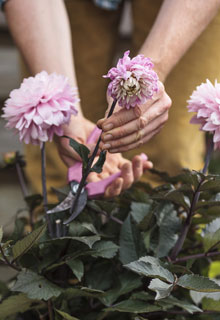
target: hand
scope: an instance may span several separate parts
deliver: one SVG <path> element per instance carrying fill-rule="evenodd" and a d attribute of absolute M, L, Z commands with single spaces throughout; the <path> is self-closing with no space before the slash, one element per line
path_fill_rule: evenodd
<path fill-rule="evenodd" d="M 163 84 L 159 82 L 159 89 L 152 99 L 148 101 L 144 105 L 133 108 L 127 109 L 117 106 L 117 111 L 113 113 L 113 115 L 107 119 L 100 119 L 97 124 L 104 132 L 102 135 L 102 141 L 100 145 L 100 149 L 107 149 L 110 153 L 124 152 L 136 148 L 145 143 L 161 130 L 168 118 L 168 112 L 171 105 L 171 99 L 166 93 Z"/>
<path fill-rule="evenodd" d="M 92 182 L 97 181 L 104 179 L 117 172 L 121 169 L 121 176 L 117 178 L 106 188 L 104 196 L 106 198 L 117 196 L 124 190 L 129 188 L 133 183 L 139 180 L 145 170 L 152 168 L 153 164 L 149 161 L 142 159 L 140 155 L 137 155 L 130 161 L 124 158 L 123 158 L 121 154 L 114 154 L 107 153 L 106 161 L 103 167 L 103 171 L 99 174 L 94 173 L 90 173 L 88 177 L 88 182 Z"/>
<path fill-rule="evenodd" d="M 90 173 L 88 177 L 88 182 L 95 182 L 105 178 L 121 170 L 121 176 L 114 180 L 107 188 L 105 192 L 104 197 L 113 197 L 119 195 L 121 191 L 127 189 L 131 186 L 133 182 L 137 181 L 142 175 L 145 170 L 149 169 L 153 166 L 151 162 L 146 160 L 145 161 L 139 156 L 135 156 L 132 161 L 132 162 L 124 158 L 119 154 L 111 154 L 107 153 L 106 161 L 103 167 L 103 171 L 99 174 L 95 173 Z M 94 128 L 95 124 L 84 118 L 73 117 L 69 125 L 64 127 L 64 134 L 73 138 L 84 144 L 85 144 L 87 139 Z M 56 137 L 57 148 L 61 158 L 68 167 L 73 166 L 75 162 L 81 160 L 79 156 L 69 145 L 69 140 L 65 138 L 61 137 Z M 91 150 L 93 146 L 88 146 Z"/>

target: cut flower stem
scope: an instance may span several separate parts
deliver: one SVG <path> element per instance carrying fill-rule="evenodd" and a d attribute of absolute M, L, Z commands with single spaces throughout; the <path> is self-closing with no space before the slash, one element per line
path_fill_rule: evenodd
<path fill-rule="evenodd" d="M 83 188 L 86 183 L 86 180 L 89 174 L 94 160 L 97 154 L 101 140 L 101 137 L 102 131 L 97 142 L 94 150 L 88 162 L 85 170 L 83 173 L 83 175 L 78 187 L 76 195 L 73 202 L 70 210 L 70 214 L 72 214 L 76 208 L 77 206 L 80 195 Z M 108 114 L 107 117 L 108 118 L 113 114 L 117 101 L 116 99 L 115 99 L 112 104 Z M 68 222 L 70 222 L 69 220 Z"/>

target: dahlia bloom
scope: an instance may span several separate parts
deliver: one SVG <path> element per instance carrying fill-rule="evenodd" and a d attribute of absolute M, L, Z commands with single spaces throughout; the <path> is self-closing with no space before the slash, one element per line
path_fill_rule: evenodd
<path fill-rule="evenodd" d="M 77 97 L 76 89 L 72 88 L 68 83 L 68 79 L 62 75 L 58 75 L 55 73 L 49 75 L 45 70 L 33 77 L 29 77 L 23 81 L 19 89 L 15 89 L 10 93 L 10 97 L 6 101 L 3 109 L 4 113 L 3 117 L 8 121 L 6 127 L 15 128 L 17 132 L 19 132 L 20 141 L 24 141 L 26 144 L 31 143 L 36 145 L 48 141 L 52 141 L 54 134 L 59 136 L 63 135 L 62 124 L 69 124 L 71 114 L 76 115 L 77 111 L 75 105 L 79 100 Z"/>
<path fill-rule="evenodd" d="M 110 78 L 111 81 L 108 86 L 108 95 L 117 100 L 119 105 L 128 109 L 135 106 L 144 104 L 147 100 L 152 98 L 153 94 L 158 91 L 158 77 L 155 71 L 153 71 L 153 64 L 150 59 L 145 57 L 142 55 L 138 55 L 131 59 L 129 56 L 130 51 L 125 51 L 123 58 L 119 60 L 116 67 L 110 69 L 107 75 L 104 75 L 105 78 Z"/>
<path fill-rule="evenodd" d="M 215 135 L 213 137 L 214 145 L 215 149 L 220 148 L 220 84 L 216 80 L 214 85 L 208 80 L 206 80 L 206 83 L 203 83 L 199 86 L 195 90 L 188 101 L 188 112 L 196 112 L 196 115 L 193 116 L 190 122 L 196 124 L 201 124 L 200 128 L 201 130 L 210 132 Z"/>

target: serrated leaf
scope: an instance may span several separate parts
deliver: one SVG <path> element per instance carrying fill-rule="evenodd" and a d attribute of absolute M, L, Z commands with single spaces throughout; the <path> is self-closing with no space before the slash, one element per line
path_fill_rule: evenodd
<path fill-rule="evenodd" d="M 19 313 L 22 313 L 30 309 L 32 304 L 37 302 L 36 300 L 32 300 L 28 298 L 25 294 L 21 293 L 17 295 L 10 296 L 6 299 L 0 304 L 0 319 L 2 320 L 6 319 L 7 320 L 9 316 Z"/>
<path fill-rule="evenodd" d="M 79 320 L 79 319 L 70 315 L 65 312 L 61 311 L 57 309 L 54 310 L 57 312 L 61 317 L 62 315 L 62 320 Z"/>
<path fill-rule="evenodd" d="M 31 299 L 46 300 L 46 301 L 53 297 L 58 297 L 62 292 L 62 288 L 59 287 L 50 282 L 45 278 L 29 270 L 28 271 L 24 271 L 18 274 L 17 280 L 15 284 L 12 289 L 12 291 L 18 291 L 27 294 L 27 296 Z"/>
<path fill-rule="evenodd" d="M 71 237 L 72 240 L 75 240 L 81 242 L 85 244 L 91 249 L 92 249 L 93 245 L 102 238 L 99 237 L 101 236 L 95 235 L 93 236 L 89 236 L 75 237 Z"/>
<path fill-rule="evenodd" d="M 219 192 L 220 190 L 220 180 L 216 180 L 212 179 L 214 180 L 210 180 L 203 183 L 200 188 L 200 191 L 211 191 L 216 190 L 214 191 Z"/>
<path fill-rule="evenodd" d="M 171 305 L 179 307 L 187 311 L 192 314 L 195 312 L 203 312 L 203 310 L 202 310 L 193 304 L 183 300 L 179 300 L 176 298 L 172 296 L 170 296 L 166 298 L 161 300 L 163 302 L 171 304 Z"/>
<path fill-rule="evenodd" d="M 217 245 L 220 246 L 220 229 L 218 230 L 217 231 L 213 233 L 209 233 L 205 235 L 203 239 L 204 247 L 204 248 L 206 252 L 212 247 L 216 245 L 217 248 Z"/>
<path fill-rule="evenodd" d="M 84 274 L 84 266 L 81 260 L 77 259 L 71 259 L 66 262 L 66 263 L 71 269 L 73 273 L 77 278 L 80 282 Z"/>
<path fill-rule="evenodd" d="M 131 205 L 131 214 L 135 222 L 139 224 L 142 221 L 146 215 L 148 215 L 151 208 L 151 203 L 146 203 L 132 202 Z"/>
<path fill-rule="evenodd" d="M 177 284 L 182 287 L 192 290 L 202 292 L 220 292 L 220 286 L 212 280 L 208 278 L 197 275 L 184 275 L 179 278 Z"/>
<path fill-rule="evenodd" d="M 85 168 L 89 160 L 89 158 L 90 150 L 84 145 L 78 142 L 72 138 L 69 138 L 69 145 L 78 153 L 82 160 L 83 166 L 83 168 Z"/>
<path fill-rule="evenodd" d="M 104 150 L 105 151 L 101 151 L 99 157 L 97 161 L 94 165 L 90 170 L 90 172 L 92 172 L 101 173 L 102 171 L 102 169 L 106 159 L 106 151 Z"/>
<path fill-rule="evenodd" d="M 173 288 L 173 284 L 169 284 L 164 282 L 159 279 L 152 279 L 148 288 L 156 292 L 156 295 L 155 300 L 163 299 L 164 298 L 170 295 L 171 292 Z"/>
<path fill-rule="evenodd" d="M 158 259 L 151 256 L 146 256 L 141 258 L 137 261 L 132 262 L 124 266 L 126 267 L 126 268 L 143 276 L 154 278 L 156 278 L 172 283 L 174 282 L 174 277 L 172 273 L 167 269 L 163 267 L 161 261 Z"/>
<path fill-rule="evenodd" d="M 69 235 L 72 236 L 86 236 L 92 233 L 97 235 L 98 233 L 96 229 L 93 224 L 85 222 L 82 223 L 77 221 L 72 221 L 69 227 Z"/>
<path fill-rule="evenodd" d="M 153 312 L 156 311 L 161 310 L 161 307 L 155 305 L 149 304 L 145 304 L 147 303 L 143 301 L 133 300 L 125 300 L 111 307 L 103 309 L 106 311 L 115 311 L 128 313 L 132 313 L 136 314 L 141 313 Z"/>
<path fill-rule="evenodd" d="M 220 292 L 212 292 L 210 293 L 204 292 L 190 291 L 190 295 L 193 301 L 198 305 L 203 299 L 204 297 L 209 298 L 216 301 L 220 301 Z M 220 285 L 220 280 L 214 279 L 212 280 L 219 285 Z"/>
<path fill-rule="evenodd" d="M 3 230 L 1 226 L 0 228 L 0 243 L 2 242 L 3 234 Z"/>
<path fill-rule="evenodd" d="M 46 223 L 35 230 L 33 231 L 21 240 L 17 241 L 13 247 L 12 246 L 12 251 L 14 259 L 15 260 L 19 258 L 33 247 L 33 246 L 44 234 L 46 230 Z"/>
<path fill-rule="evenodd" d="M 171 190 L 164 194 L 164 199 L 167 200 L 168 200 L 176 204 L 181 206 L 187 210 L 189 209 L 189 206 L 183 194 L 184 193 L 182 193 L 177 190 Z"/>
<path fill-rule="evenodd" d="M 122 226 L 120 236 L 120 240 L 119 244 L 120 246 L 119 251 L 120 261 L 124 264 L 126 264 L 132 261 L 138 260 L 143 254 L 144 256 L 145 250 L 143 240 L 141 236 L 141 234 L 136 225 L 132 223 L 130 214 L 128 216 Z"/>
<path fill-rule="evenodd" d="M 177 240 L 177 233 L 180 229 L 181 225 L 181 222 L 177 215 L 176 211 L 174 209 L 173 205 L 165 203 L 161 203 L 163 204 L 160 204 L 157 210 L 157 216 L 159 228 L 159 239 L 158 244 L 156 250 L 156 256 L 160 258 L 161 257 L 167 256 L 170 250 L 175 244 Z"/>
<path fill-rule="evenodd" d="M 93 249 L 92 247 L 93 251 L 91 254 L 93 257 L 100 257 L 109 259 L 113 258 L 116 254 L 118 250 L 119 247 L 114 243 L 111 241 L 106 241 L 102 240 L 94 244 Z"/>
<path fill-rule="evenodd" d="M 217 218 L 215 219 L 208 224 L 206 226 L 203 230 L 202 233 L 203 237 L 206 234 L 210 233 L 214 233 L 215 232 L 219 229 L 220 229 L 220 218 Z"/>
<path fill-rule="evenodd" d="M 137 276 L 134 274 L 129 273 L 125 273 L 119 276 L 116 287 L 106 292 L 105 293 L 100 299 L 106 306 L 109 306 L 113 304 L 119 297 L 132 291 L 138 288 L 142 285 L 141 279 Z"/>

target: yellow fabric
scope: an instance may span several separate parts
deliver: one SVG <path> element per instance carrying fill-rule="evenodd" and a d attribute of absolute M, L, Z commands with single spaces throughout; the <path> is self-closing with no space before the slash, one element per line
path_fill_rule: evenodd
<path fill-rule="evenodd" d="M 201 169 L 203 163 L 204 143 L 204 137 L 197 126 L 188 124 L 191 116 L 186 110 L 186 101 L 196 86 L 208 78 L 212 81 L 220 76 L 220 57 L 219 53 L 220 47 L 220 15 L 217 15 L 208 27 L 185 55 L 169 76 L 165 84 L 166 89 L 173 102 L 168 122 L 159 134 L 146 144 L 137 150 L 126 153 L 129 158 L 133 155 L 144 151 L 154 163 L 154 167 L 159 170 L 167 171 L 171 174 L 176 174 L 181 168 L 186 167 L 197 170 Z M 104 115 L 106 104 L 105 94 L 106 90 L 106 81 L 101 77 L 109 70 L 117 42 L 117 29 L 121 11 L 106 11 L 94 6 L 90 0 L 66 0 L 72 32 L 76 70 L 83 110 L 86 117 L 95 122 Z M 134 32 L 132 41 L 133 53 L 137 52 L 151 28 L 162 2 L 161 0 L 133 0 Z M 60 186 L 66 184 L 66 169 L 59 158 L 53 143 L 47 143 L 47 164 L 48 188 L 52 186 Z M 26 146 L 28 167 L 27 174 L 35 190 L 40 191 L 40 165 L 38 149 L 32 146 Z M 155 183 L 155 178 L 145 174 L 143 180 Z"/>

